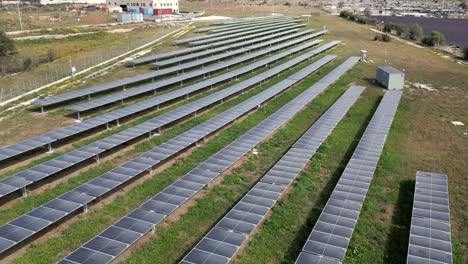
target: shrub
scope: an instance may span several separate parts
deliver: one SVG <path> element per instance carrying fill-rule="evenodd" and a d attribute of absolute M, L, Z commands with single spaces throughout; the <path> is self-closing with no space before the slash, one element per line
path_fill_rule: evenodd
<path fill-rule="evenodd" d="M 375 36 L 374 37 L 374 41 L 377 41 L 390 42 L 391 40 L 390 36 L 387 34 L 379 34 Z"/>
<path fill-rule="evenodd" d="M 397 35 L 402 36 L 407 36 L 409 33 L 409 29 L 407 25 L 403 24 L 398 24 L 396 29 L 397 33 Z"/>
<path fill-rule="evenodd" d="M 386 42 L 390 42 L 391 40 L 390 36 L 387 34 L 382 34 L 382 41 Z"/>
<path fill-rule="evenodd" d="M 23 62 L 23 71 L 25 71 L 29 70 L 33 67 L 33 63 L 32 59 L 28 57 L 29 58 L 24 59 Z"/>
<path fill-rule="evenodd" d="M 50 46 L 49 45 L 47 52 L 47 61 L 50 62 L 51 62 L 57 59 L 57 54 L 55 50 L 55 49 Z"/>
<path fill-rule="evenodd" d="M 419 40 L 423 38 L 423 36 L 424 36 L 422 27 L 418 24 L 413 24 L 410 29 L 409 34 L 410 39 L 417 40 Z"/>
<path fill-rule="evenodd" d="M 433 31 L 430 36 L 427 36 L 422 39 L 422 43 L 423 43 L 429 46 L 435 46 L 444 45 L 446 44 L 446 40 L 444 35 L 441 33 L 437 31 Z"/>
<path fill-rule="evenodd" d="M 15 53 L 16 52 L 16 48 L 15 43 L 13 40 L 8 37 L 4 31 L 0 31 L 0 57 L 5 57 Z"/>

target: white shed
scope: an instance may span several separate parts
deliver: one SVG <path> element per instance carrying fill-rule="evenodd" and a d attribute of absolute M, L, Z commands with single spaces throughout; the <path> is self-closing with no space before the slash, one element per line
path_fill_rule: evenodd
<path fill-rule="evenodd" d="M 405 74 L 401 71 L 394 68 L 390 66 L 381 66 L 377 67 L 376 75 L 376 79 L 378 83 L 379 83 L 388 89 L 395 90 L 399 90 L 403 89 L 404 84 L 404 80 Z"/>

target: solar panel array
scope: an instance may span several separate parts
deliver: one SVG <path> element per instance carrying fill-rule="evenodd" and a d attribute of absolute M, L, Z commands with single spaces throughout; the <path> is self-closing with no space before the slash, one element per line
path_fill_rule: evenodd
<path fill-rule="evenodd" d="M 134 66 L 160 60 L 165 59 L 173 58 L 181 55 L 192 54 L 190 53 L 206 50 L 206 49 L 218 47 L 226 45 L 226 41 L 220 41 L 204 45 L 203 45 L 181 49 L 164 53 L 160 53 L 155 55 L 151 55 L 138 58 L 131 60 L 127 63 Z M 233 39 L 237 42 L 241 42 L 250 39 L 253 43 L 257 43 L 261 41 L 259 37 L 250 38 L 248 37 L 241 37 Z M 266 38 L 270 38 L 278 36 L 283 36 L 284 31 L 274 30 L 275 34 L 274 36 L 263 36 Z M 227 41 L 231 44 L 233 42 Z"/>
<path fill-rule="evenodd" d="M 247 49 L 251 51 L 263 48 L 263 49 L 257 52 L 253 52 L 242 56 L 239 56 L 234 59 L 215 64 L 196 71 L 166 79 L 156 83 L 153 83 L 137 87 L 107 96 L 72 106 L 66 109 L 78 112 L 87 111 L 117 102 L 122 102 L 127 99 L 149 93 L 154 93 L 159 90 L 174 84 L 183 83 L 183 81 L 199 76 L 205 76 L 212 73 L 235 66 L 248 61 L 257 59 L 270 53 L 292 46 L 296 45 L 309 40 L 325 33 L 321 31 L 313 34 L 307 35 L 298 39 L 275 46 L 270 46 L 276 43 L 280 43 L 289 38 L 289 37 L 281 38 L 282 40 L 278 41 L 274 40 L 252 46 Z M 312 46 L 318 44 L 320 41 L 310 42 L 308 43 Z M 294 39 L 295 34 L 290 37 Z M 213 83 L 209 85 L 211 87 Z"/>
<path fill-rule="evenodd" d="M 289 18 L 279 19 L 275 18 L 271 19 L 263 19 L 259 21 L 242 21 L 241 23 L 231 24 L 219 25 L 207 27 L 205 27 L 195 30 L 194 31 L 198 33 L 203 32 L 205 32 L 213 30 L 229 30 L 229 29 L 234 27 L 239 28 L 247 28 L 252 26 L 253 25 L 265 24 L 270 23 L 275 23 L 283 21 L 294 21 L 295 19 L 296 18 L 287 17 Z"/>
<path fill-rule="evenodd" d="M 276 67 L 262 74 L 232 86 L 226 89 L 210 95 L 161 115 L 144 122 L 134 127 L 129 128 L 125 130 L 58 157 L 20 172 L 13 176 L 5 178 L 0 180 L 0 198 L 19 190 L 25 192 L 28 186 L 43 180 L 80 164 L 91 159 L 95 159 L 99 160 L 99 155 L 102 155 L 124 144 L 137 138 L 148 134 L 151 135 L 154 131 L 158 131 L 163 127 L 189 116 L 213 104 L 244 90 L 252 87 L 289 68 L 285 65 L 294 66 L 312 57 L 325 50 L 319 49 L 311 51 L 292 60 L 281 66 Z"/>
<path fill-rule="evenodd" d="M 394 90 L 389 90 L 385 94 L 345 169 L 330 197 L 301 252 L 296 262 L 297 264 L 314 263 L 341 263 L 346 255 L 346 251 L 350 241 L 375 170 L 377 165 L 395 114 L 397 109 L 402 92 Z"/>
<path fill-rule="evenodd" d="M 184 176 L 147 201 L 98 235 L 63 259 L 60 263 L 85 263 L 90 262 L 109 263 L 164 219 L 218 176 L 225 171 L 285 123 L 306 105 L 325 89 L 313 86 L 304 92 L 226 147 L 189 172 Z M 305 69 L 274 86 L 281 87 L 288 87 L 299 79 L 304 78 L 310 71 Z M 110 236 L 115 233 L 127 233 L 132 235 Z M 313 64 L 306 68 L 315 69 Z M 131 238 L 123 240 L 123 236 Z M 140 225 L 139 229 L 133 228 Z"/>
<path fill-rule="evenodd" d="M 284 193 L 287 188 L 299 174 L 309 160 L 338 123 L 357 99 L 364 89 L 364 87 L 352 87 L 315 123 L 269 171 L 209 232 L 183 259 L 180 263 L 187 264 L 220 263 L 229 263 L 231 259 L 237 252 L 251 234 L 262 221 L 273 206 Z M 213 234 L 229 234 L 230 239 L 226 239 L 226 236 L 213 237 Z"/>
<path fill-rule="evenodd" d="M 227 28 L 224 28 L 221 26 L 216 27 L 209 29 L 204 28 L 203 30 L 196 30 L 197 33 L 209 31 L 207 32 L 210 34 L 222 32 L 225 32 L 230 30 L 234 27 L 237 29 L 242 29 L 244 30 L 253 28 L 252 25 L 247 25 L 243 24 L 245 25 L 233 25 Z M 264 25 L 262 26 L 277 24 L 280 22 L 282 23 L 289 22 L 294 22 L 298 23 L 302 21 L 294 19 L 286 19 L 284 20 L 273 20 L 267 21 L 263 20 L 262 22 L 256 22 L 255 21 L 254 26 Z"/>
<path fill-rule="evenodd" d="M 276 34 L 283 31 L 287 29 L 292 29 L 296 28 L 297 29 L 305 26 L 305 24 L 296 24 L 282 29 L 280 28 L 275 30 L 271 30 L 268 32 L 274 32 L 272 33 L 268 33 L 265 31 L 260 31 L 259 29 L 259 33 L 251 34 L 247 35 L 237 36 L 232 35 L 231 39 L 226 37 L 221 37 L 210 39 L 197 41 L 189 42 L 189 45 L 192 46 L 206 45 L 210 43 L 215 42 L 219 44 L 224 43 L 223 45 L 232 44 L 230 43 L 235 43 L 238 41 L 244 41 L 250 39 L 258 38 L 269 34 Z M 240 34 L 235 34 L 237 35 L 241 34 L 239 33 Z"/>
<path fill-rule="evenodd" d="M 54 224 L 85 206 L 89 203 L 116 189 L 137 176 L 152 170 L 153 167 L 173 157 L 182 151 L 190 147 L 254 109 L 260 105 L 281 93 L 298 82 L 301 75 L 305 77 L 323 66 L 334 58 L 334 56 L 327 56 L 315 62 L 292 76 L 298 76 L 293 79 L 288 78 L 214 117 L 149 151 L 98 177 L 93 179 L 33 210 L 5 224 L 0 227 L 0 253 L 5 251 L 33 236 L 37 233 Z M 109 231 L 109 238 L 128 240 L 136 236 L 134 232 L 145 227 L 145 223 L 135 224 L 122 222 L 122 228 Z M 241 89 L 245 89 L 245 83 L 234 85 Z M 287 62 L 288 67 L 294 66 Z"/>
<path fill-rule="evenodd" d="M 159 61 L 152 64 L 158 67 L 162 67 L 190 60 L 192 60 L 209 55 L 211 55 L 225 51 L 241 48 L 247 46 L 258 43 L 262 44 L 268 41 L 270 45 L 277 43 L 297 37 L 306 35 L 314 30 L 308 30 L 297 32 L 297 29 L 290 30 L 284 31 L 274 35 L 270 35 L 256 39 L 239 42 L 233 44 L 225 45 L 212 49 L 210 49 L 186 55 Z M 278 38 L 282 36 L 286 37 Z"/>
<path fill-rule="evenodd" d="M 0 149 L 0 162 L 7 159 L 14 157 L 47 145 L 51 148 L 51 144 L 69 137 L 85 132 L 103 125 L 107 125 L 111 122 L 115 121 L 119 122 L 119 119 L 133 115 L 160 105 L 168 100 L 173 93 L 167 93 L 167 94 L 147 100 L 141 102 L 121 109 L 116 110 L 88 120 L 29 139 Z M 291 55 L 309 48 L 314 43 L 307 43 L 294 48 L 269 57 L 238 69 L 201 82 L 187 87 L 183 91 L 187 91 L 191 89 L 199 89 L 220 83 L 257 69 L 285 58 Z M 307 53 L 313 56 L 321 53 L 337 45 L 340 41 L 334 41 Z M 6 194 L 2 190 L 0 181 L 0 197 Z M 261 53 L 252 53 L 258 55 Z M 11 187 L 4 187 L 8 189 Z"/>
<path fill-rule="evenodd" d="M 260 32 L 260 30 L 268 30 L 275 29 L 279 28 L 283 26 L 289 26 L 297 24 L 297 22 L 291 21 L 286 21 L 284 22 L 277 22 L 272 24 L 264 25 L 258 25 L 252 26 L 247 29 L 239 29 L 237 28 L 206 35 L 177 40 L 173 41 L 178 44 L 185 43 L 192 41 L 205 40 L 215 38 L 220 38 L 217 40 L 223 40 L 230 37 L 235 36 L 235 37 Z M 243 33 L 240 35 L 236 33 Z"/>
<path fill-rule="evenodd" d="M 407 264 L 415 264 L 430 263 L 435 264 L 452 263 L 452 254 L 451 237 L 448 183 L 447 175 L 435 173 L 418 171 L 416 174 L 416 181 L 410 233 Z"/>
<path fill-rule="evenodd" d="M 208 59 L 198 62 L 191 62 L 160 70 L 146 73 L 116 81 L 97 85 L 89 88 L 68 92 L 34 101 L 32 104 L 42 106 L 48 106 L 88 96 L 89 99 L 91 95 L 115 89 L 121 87 L 125 87 L 129 85 L 151 80 L 153 81 L 155 78 L 174 73 L 178 73 L 199 66 L 222 59 L 224 57 L 219 57 Z M 284 30 L 288 30 L 298 27 L 296 26 L 269 31 L 268 34 L 275 34 Z M 230 53 L 232 57 L 236 53 Z M 226 45 L 225 40 L 222 45 Z"/>

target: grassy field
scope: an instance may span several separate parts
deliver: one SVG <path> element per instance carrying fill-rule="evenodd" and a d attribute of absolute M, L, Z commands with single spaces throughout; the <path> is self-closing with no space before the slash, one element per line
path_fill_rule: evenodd
<path fill-rule="evenodd" d="M 199 240 L 280 157 L 309 126 L 351 85 L 364 85 L 368 88 L 316 154 L 285 197 L 274 207 L 271 214 L 244 250 L 234 259 L 234 263 L 293 263 L 299 253 L 381 98 L 382 89 L 373 82 L 376 66 L 388 63 L 405 71 L 407 80 L 405 91 L 346 256 L 345 263 L 404 263 L 406 259 L 415 175 L 417 170 L 445 173 L 449 176 L 449 184 L 454 263 L 468 263 L 468 210 L 466 206 L 468 190 L 466 182 L 468 153 L 466 126 L 456 127 L 449 122 L 456 120 L 468 124 L 468 66 L 440 56 L 429 49 L 419 48 L 397 41 L 386 43 L 372 41 L 375 33 L 364 26 L 322 14 L 309 17 L 309 27 L 319 29 L 325 24 L 331 33 L 321 39 L 330 40 L 338 39 L 344 42 L 330 53 L 338 55 L 340 59 L 322 70 L 302 84 L 280 96 L 245 119 L 228 128 L 186 157 L 181 158 L 154 177 L 145 178 L 144 183 L 120 192 L 114 198 L 95 208 L 88 214 L 79 216 L 13 257 L 15 263 L 50 263 L 59 259 L 149 197 L 150 197 L 265 118 L 313 83 L 348 56 L 357 55 L 362 48 L 368 51 L 368 62 L 360 64 L 291 121 L 273 137 L 258 147 L 260 155 L 250 155 L 242 164 L 227 175 L 222 182 L 203 191 L 203 195 L 184 213 L 177 218 L 165 222 L 147 242 L 131 249 L 132 255 L 118 260 L 127 263 L 174 263 L 184 256 Z M 69 180 L 19 202 L 12 207 L 1 209 L 0 219 L 3 223 L 146 150 L 186 130 L 281 80 L 287 74 L 283 74 L 270 82 L 223 105 L 167 130 L 162 136 L 136 145 L 130 150 L 93 168 L 85 170 Z M 0 120 L 1 133 L 14 134 L 18 126 L 26 129 L 22 136 L 27 137 L 40 132 L 28 128 L 36 114 L 21 107 L 17 112 Z M 197 9 L 205 9 L 209 14 L 226 15 L 240 15 L 239 9 L 231 6 L 221 7 L 207 3 L 197 3 Z M 52 126 L 43 130 L 64 126 L 56 121 L 69 122 L 58 110 L 41 116 L 39 120 L 48 120 Z M 131 70 L 122 67 L 91 82 L 96 83 L 118 78 L 120 74 L 134 74 Z M 265 15 L 273 11 L 265 7 L 252 7 L 242 15 Z M 317 14 L 315 10 L 293 7 L 286 10 L 290 13 Z M 195 8 L 195 3 L 181 2 L 181 10 Z M 276 13 L 288 7 L 277 7 Z M 162 44 L 159 49 L 171 49 Z M 136 71 L 147 70 L 143 66 Z"/>

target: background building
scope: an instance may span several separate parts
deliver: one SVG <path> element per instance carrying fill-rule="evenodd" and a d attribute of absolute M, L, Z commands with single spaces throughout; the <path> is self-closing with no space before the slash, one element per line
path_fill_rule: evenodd
<path fill-rule="evenodd" d="M 153 14 L 170 14 L 179 12 L 179 5 L 178 0 L 105 0 L 110 12 L 116 12 L 127 11 L 144 13 L 149 15 L 151 9 Z"/>

